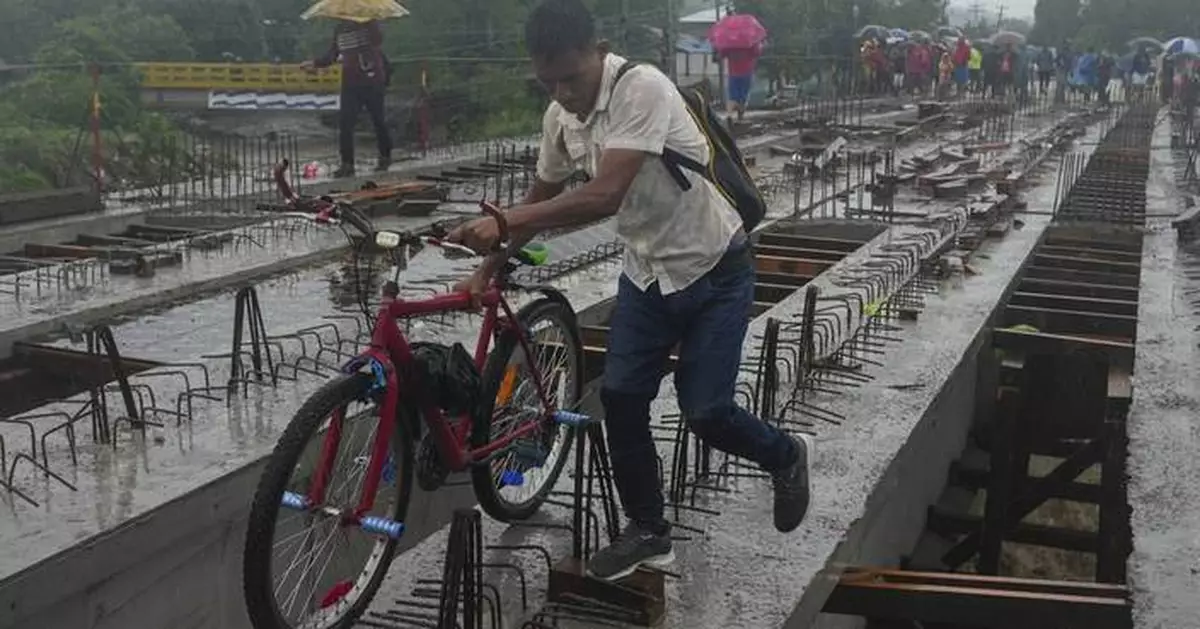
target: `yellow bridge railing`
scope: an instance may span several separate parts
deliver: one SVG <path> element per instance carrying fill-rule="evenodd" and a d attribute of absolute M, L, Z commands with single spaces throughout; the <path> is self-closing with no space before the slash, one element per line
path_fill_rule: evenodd
<path fill-rule="evenodd" d="M 149 89 L 192 90 L 238 90 L 272 92 L 320 93 L 339 92 L 341 82 L 341 71 L 338 65 L 313 73 L 307 72 L 295 64 L 241 63 L 137 63 L 142 79 L 142 87 Z"/>

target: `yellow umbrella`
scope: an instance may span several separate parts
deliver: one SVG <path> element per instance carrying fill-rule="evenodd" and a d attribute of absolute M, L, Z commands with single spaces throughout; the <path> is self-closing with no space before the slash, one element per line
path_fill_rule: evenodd
<path fill-rule="evenodd" d="M 346 20 L 363 23 L 375 20 L 404 17 L 410 13 L 407 9 L 394 0 L 320 0 L 301 15 L 302 19 L 310 19 L 316 17 L 321 17 Z"/>

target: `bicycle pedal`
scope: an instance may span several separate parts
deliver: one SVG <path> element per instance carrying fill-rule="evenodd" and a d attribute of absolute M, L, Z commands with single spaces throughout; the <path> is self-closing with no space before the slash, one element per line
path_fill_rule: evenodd
<path fill-rule="evenodd" d="M 365 532 L 383 535 L 395 539 L 399 539 L 402 535 L 405 529 L 404 523 L 380 517 L 372 516 L 362 517 L 359 523 L 360 528 Z"/>
<path fill-rule="evenodd" d="M 563 410 L 559 410 L 554 413 L 552 418 L 556 423 L 576 427 L 583 426 L 589 424 L 593 421 L 590 416 Z"/>

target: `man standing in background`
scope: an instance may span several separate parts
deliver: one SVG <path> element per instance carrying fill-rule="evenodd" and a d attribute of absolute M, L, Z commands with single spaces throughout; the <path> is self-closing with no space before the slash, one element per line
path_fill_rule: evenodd
<path fill-rule="evenodd" d="M 328 67 L 341 58 L 342 80 L 339 119 L 339 149 L 341 164 L 334 174 L 335 178 L 349 177 L 355 174 L 354 132 L 360 110 L 366 108 L 374 128 L 379 154 L 376 172 L 386 171 L 391 163 L 392 142 L 384 119 L 384 98 L 390 70 L 381 49 L 382 35 L 378 22 L 372 21 L 362 23 L 340 19 L 335 28 L 332 42 L 327 52 L 317 59 L 303 63 L 302 67 L 311 70 Z"/>

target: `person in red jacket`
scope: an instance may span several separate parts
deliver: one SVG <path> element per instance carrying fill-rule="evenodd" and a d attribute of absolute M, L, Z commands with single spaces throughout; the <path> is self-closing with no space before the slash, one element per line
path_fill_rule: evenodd
<path fill-rule="evenodd" d="M 378 22 L 359 23 L 347 20 L 339 20 L 335 28 L 332 42 L 326 53 L 320 57 L 302 64 L 307 70 L 328 67 L 341 58 L 342 80 L 339 119 L 339 148 L 341 164 L 334 177 L 352 177 L 355 173 L 354 131 L 360 110 L 365 108 L 374 127 L 379 153 L 376 171 L 386 171 L 391 163 L 392 142 L 384 117 L 384 96 L 389 79 L 390 69 L 381 49 L 382 35 Z"/>

